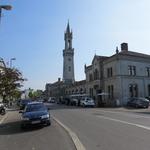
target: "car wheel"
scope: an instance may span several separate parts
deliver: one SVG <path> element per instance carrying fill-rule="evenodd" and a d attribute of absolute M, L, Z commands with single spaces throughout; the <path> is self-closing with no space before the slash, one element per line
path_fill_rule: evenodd
<path fill-rule="evenodd" d="M 5 115 L 6 112 L 5 109 L 2 109 L 1 111 L 1 115 Z"/>
<path fill-rule="evenodd" d="M 144 107 L 146 108 L 150 107 L 148 106 Z"/>
<path fill-rule="evenodd" d="M 47 124 L 47 126 L 50 126 L 51 125 L 51 121 L 48 121 Z"/>

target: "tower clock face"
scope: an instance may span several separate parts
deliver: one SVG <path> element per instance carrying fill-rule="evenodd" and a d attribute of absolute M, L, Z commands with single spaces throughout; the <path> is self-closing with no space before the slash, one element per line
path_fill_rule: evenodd
<path fill-rule="evenodd" d="M 71 58 L 68 58 L 68 61 L 71 61 Z"/>

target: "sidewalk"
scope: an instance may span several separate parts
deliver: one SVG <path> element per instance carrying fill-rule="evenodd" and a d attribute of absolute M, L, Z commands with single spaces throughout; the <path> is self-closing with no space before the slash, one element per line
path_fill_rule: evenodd
<path fill-rule="evenodd" d="M 4 115 L 0 115 L 0 126 L 2 124 L 5 119 L 6 119 L 8 114 L 7 113 Z"/>
<path fill-rule="evenodd" d="M 0 122 L 4 116 L 0 115 Z"/>

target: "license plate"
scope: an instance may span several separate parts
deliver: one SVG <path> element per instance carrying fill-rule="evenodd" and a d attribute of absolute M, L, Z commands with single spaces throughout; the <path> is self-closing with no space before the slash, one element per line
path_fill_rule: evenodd
<path fill-rule="evenodd" d="M 40 120 L 36 120 L 38 121 L 33 121 L 30 123 L 35 124 L 40 123 Z"/>

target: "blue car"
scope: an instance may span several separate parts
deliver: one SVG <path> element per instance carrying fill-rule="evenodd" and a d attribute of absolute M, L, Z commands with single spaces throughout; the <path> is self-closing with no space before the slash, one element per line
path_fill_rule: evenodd
<path fill-rule="evenodd" d="M 36 125 L 40 124 L 50 126 L 51 124 L 50 115 L 48 110 L 46 106 L 41 102 L 30 102 L 32 103 L 28 103 L 23 111 L 20 111 L 21 114 L 22 112 L 22 117 L 21 128 L 25 128 L 30 125 Z"/>

